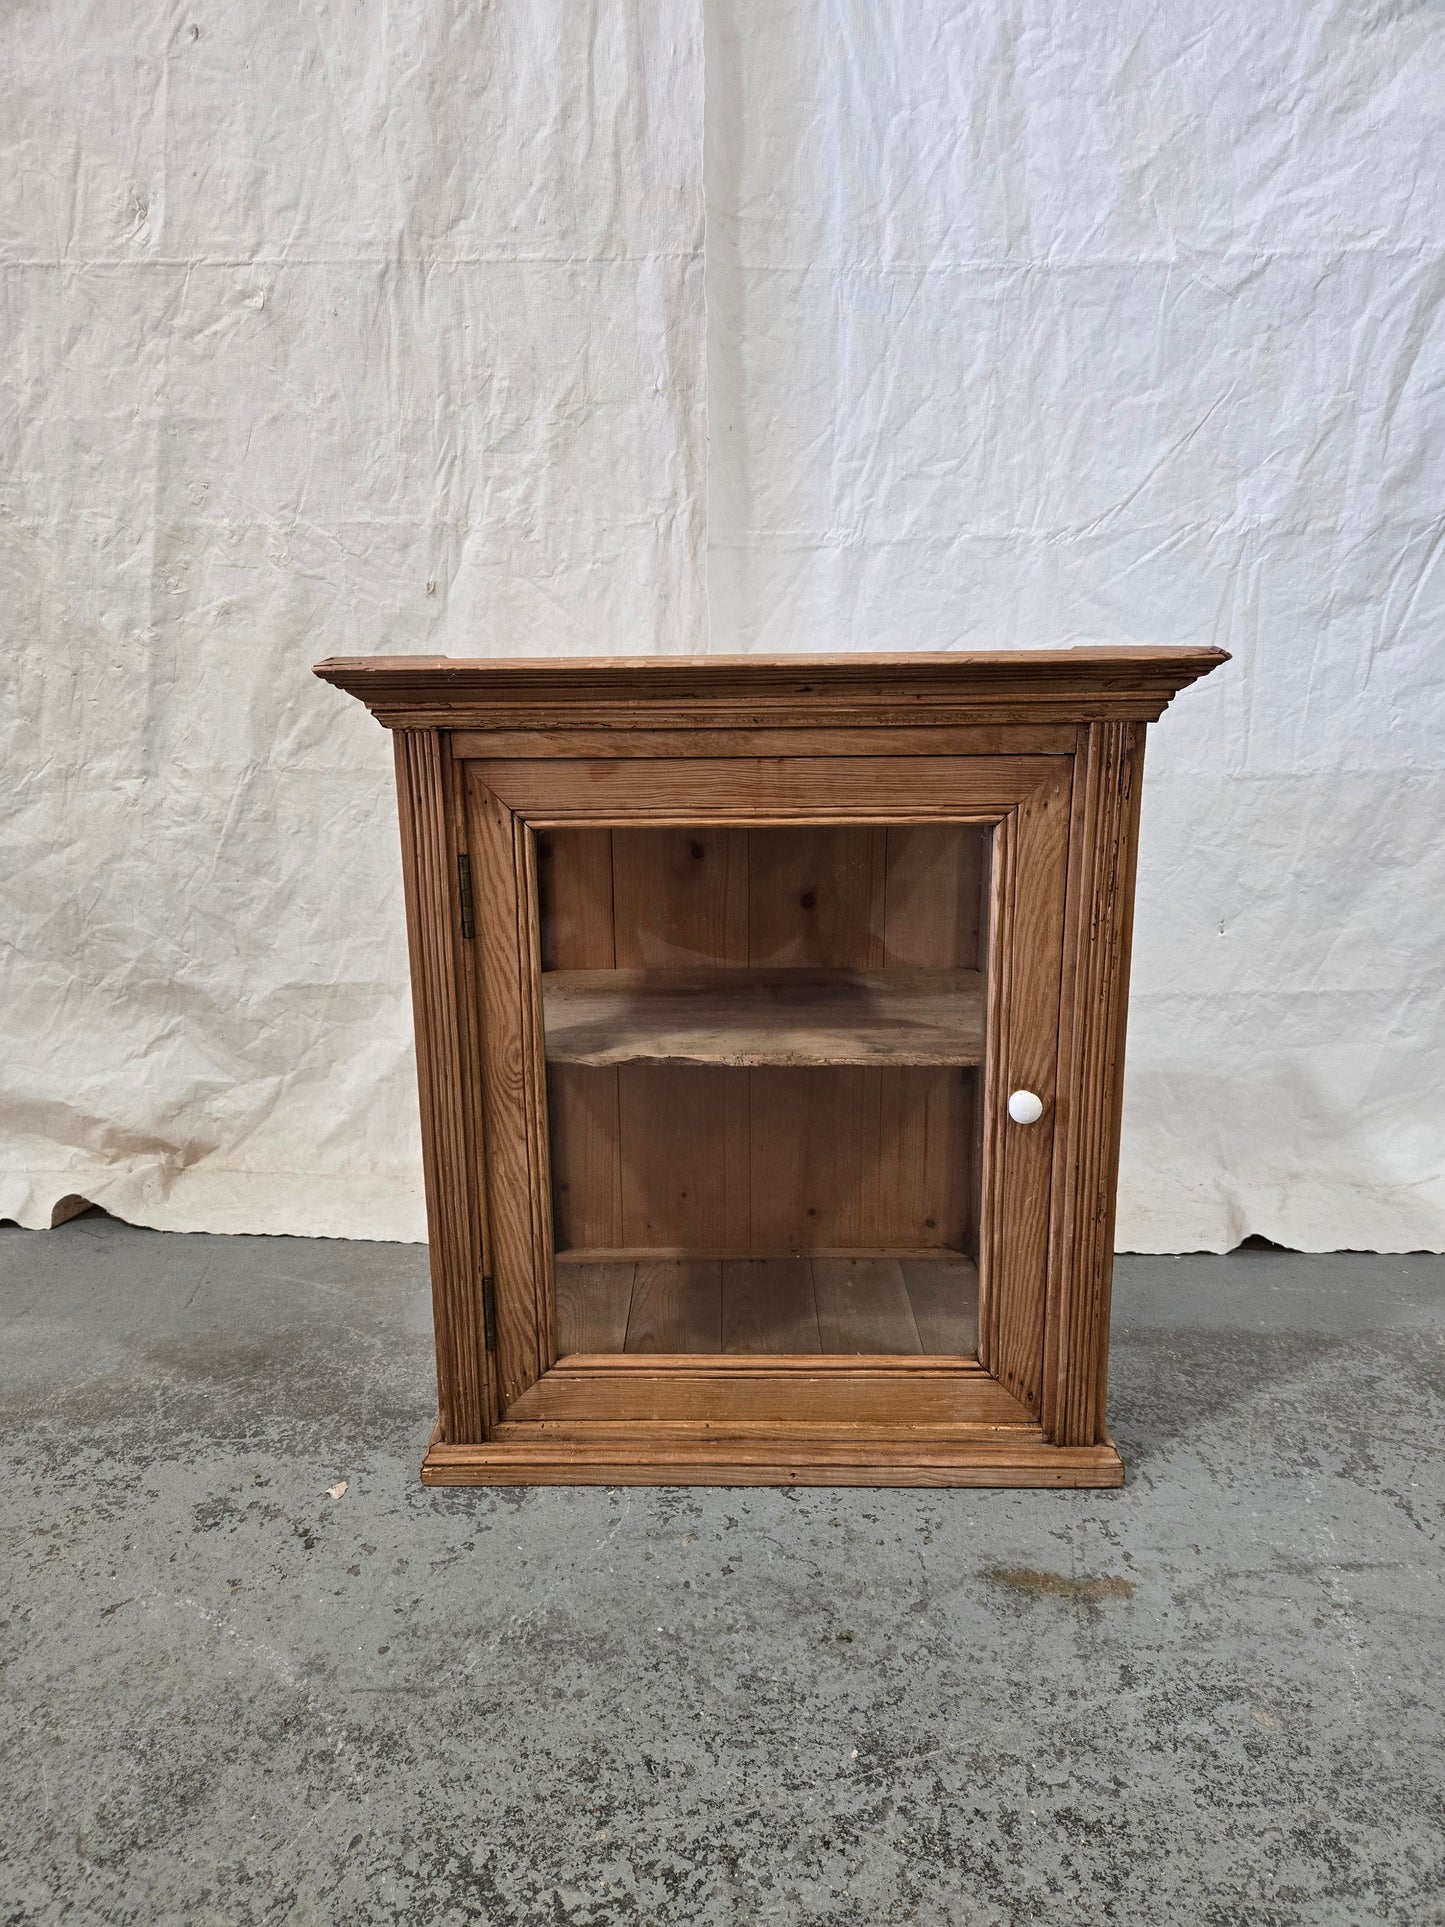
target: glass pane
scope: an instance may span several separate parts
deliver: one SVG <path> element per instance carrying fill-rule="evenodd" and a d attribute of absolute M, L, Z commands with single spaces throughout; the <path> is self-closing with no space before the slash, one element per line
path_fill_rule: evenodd
<path fill-rule="evenodd" d="M 555 830 L 538 837 L 542 955 L 560 1351 L 972 1355 L 976 1349 L 977 1239 L 990 831 L 983 825 Z"/>

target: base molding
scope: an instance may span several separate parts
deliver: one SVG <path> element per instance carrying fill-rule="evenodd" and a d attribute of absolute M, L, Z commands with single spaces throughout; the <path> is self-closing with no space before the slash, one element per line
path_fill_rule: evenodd
<path fill-rule="evenodd" d="M 1013 1438 L 997 1430 L 975 1437 L 882 1438 L 871 1426 L 866 1440 L 837 1432 L 720 1434 L 711 1427 L 705 1437 L 681 1440 L 670 1426 L 666 1438 L 649 1439 L 644 1424 L 619 1437 L 614 1426 L 605 1438 L 587 1439 L 585 1426 L 564 1439 L 552 1428 L 535 1440 L 515 1436 L 523 1427 L 507 1427 L 510 1436 L 482 1443 L 446 1444 L 434 1433 L 420 1471 L 427 1486 L 488 1485 L 653 1485 L 1033 1488 L 1112 1488 L 1124 1484 L 1124 1464 L 1111 1439 L 1091 1446 L 1053 1446 L 1033 1433 Z"/>

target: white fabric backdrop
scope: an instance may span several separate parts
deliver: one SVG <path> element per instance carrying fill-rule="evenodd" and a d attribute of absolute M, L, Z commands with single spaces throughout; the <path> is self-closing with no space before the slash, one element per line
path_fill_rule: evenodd
<path fill-rule="evenodd" d="M 238 0 L 222 9 L 93 0 L 0 12 L 0 274 L 4 319 L 0 561 L 7 674 L 3 1214 L 39 1225 L 70 1195 L 155 1226 L 411 1238 L 423 1235 L 388 742 L 368 717 L 305 673 L 322 654 L 1020 646 L 1079 640 L 1219 642 L 1237 659 L 1167 713 L 1151 744 L 1136 951 L 1119 1242 L 1132 1249 L 1226 1248 L 1253 1231 L 1302 1248 L 1445 1246 L 1443 507 L 1445 503 L 1445 6 L 1302 0 L 1084 9 L 1055 0 L 880 7 L 862 0 L 361 0 Z"/>

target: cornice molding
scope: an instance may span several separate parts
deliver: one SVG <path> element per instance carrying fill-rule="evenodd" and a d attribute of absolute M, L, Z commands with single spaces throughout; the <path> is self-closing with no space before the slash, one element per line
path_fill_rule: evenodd
<path fill-rule="evenodd" d="M 387 727 L 415 729 L 732 728 L 1118 721 L 1153 721 L 1178 691 L 1228 660 L 1227 652 L 1209 647 L 1077 647 L 1061 649 L 915 654 L 870 654 L 488 659 L 408 657 L 332 658 L 315 666 L 317 677 L 355 696 Z"/>

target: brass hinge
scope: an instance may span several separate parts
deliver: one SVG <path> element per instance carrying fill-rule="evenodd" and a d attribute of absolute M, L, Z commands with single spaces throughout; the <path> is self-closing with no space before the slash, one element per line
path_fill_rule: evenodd
<path fill-rule="evenodd" d="M 458 853 L 457 860 L 461 933 L 464 940 L 472 940 L 475 934 L 474 911 L 470 859 L 467 853 Z"/>
<path fill-rule="evenodd" d="M 494 1284 L 491 1274 L 483 1272 L 481 1279 L 482 1303 L 485 1348 L 489 1355 L 496 1352 L 496 1316 Z"/>

